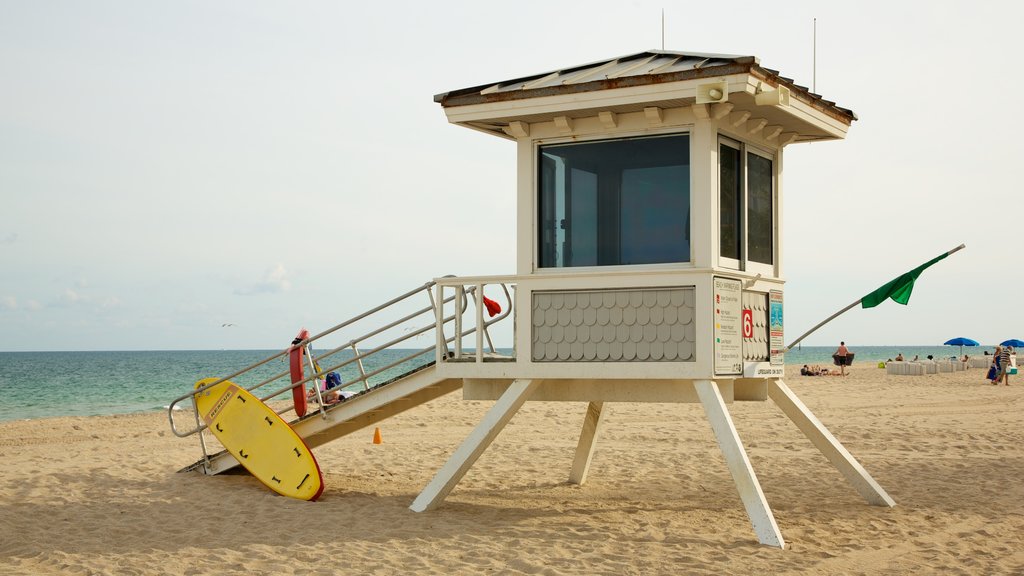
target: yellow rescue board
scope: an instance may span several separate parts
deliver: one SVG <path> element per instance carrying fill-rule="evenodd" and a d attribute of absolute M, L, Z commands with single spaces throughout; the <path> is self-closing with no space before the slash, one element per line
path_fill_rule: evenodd
<path fill-rule="evenodd" d="M 277 493 L 302 500 L 316 500 L 323 491 L 323 478 L 316 459 L 301 437 L 272 409 L 248 391 L 228 381 L 224 381 L 195 395 L 196 406 L 200 416 L 223 445 L 250 473 Z M 207 378 L 196 383 L 195 387 L 200 388 L 219 379 Z"/>

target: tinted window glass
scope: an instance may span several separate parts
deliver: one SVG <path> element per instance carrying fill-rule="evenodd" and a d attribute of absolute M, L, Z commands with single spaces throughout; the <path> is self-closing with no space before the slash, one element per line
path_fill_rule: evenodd
<path fill-rule="evenodd" d="M 772 160 L 748 152 L 747 156 L 748 172 L 748 257 L 750 261 L 768 264 L 772 263 L 773 245 Z"/>
<path fill-rule="evenodd" d="M 541 147 L 538 178 L 539 196 L 539 254 L 541 267 L 558 267 L 685 262 L 690 259 L 689 215 L 690 201 L 689 139 L 687 135 L 667 136 L 545 146 Z"/>
<path fill-rule="evenodd" d="M 741 156 L 738 149 L 720 143 L 720 196 L 719 203 L 720 225 L 720 256 L 737 260 L 741 259 L 741 213 Z"/>

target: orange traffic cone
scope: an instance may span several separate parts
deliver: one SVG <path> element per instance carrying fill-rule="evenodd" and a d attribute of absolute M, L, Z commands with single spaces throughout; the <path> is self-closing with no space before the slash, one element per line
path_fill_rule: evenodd
<path fill-rule="evenodd" d="M 373 438 L 373 444 L 380 444 L 382 443 L 382 439 L 381 432 L 379 427 L 378 426 L 375 430 Z"/>

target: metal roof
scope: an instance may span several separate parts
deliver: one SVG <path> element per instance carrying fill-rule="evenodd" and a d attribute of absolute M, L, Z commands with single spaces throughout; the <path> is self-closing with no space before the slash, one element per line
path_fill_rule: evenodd
<path fill-rule="evenodd" d="M 534 75 L 437 94 L 433 99 L 444 107 L 452 107 L 594 91 L 747 73 L 771 85 L 782 85 L 790 89 L 792 97 L 796 97 L 825 113 L 849 124 L 858 118 L 853 111 L 843 108 L 783 76 L 777 71 L 760 66 L 758 58 L 751 56 L 649 50 L 643 52 Z"/>

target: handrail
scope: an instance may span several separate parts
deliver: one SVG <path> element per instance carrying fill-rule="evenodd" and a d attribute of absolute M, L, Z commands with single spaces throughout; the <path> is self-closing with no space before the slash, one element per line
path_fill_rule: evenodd
<path fill-rule="evenodd" d="M 464 336 L 476 333 L 475 356 L 475 362 L 483 362 L 484 338 L 492 354 L 496 352 L 487 327 L 505 318 L 512 311 L 512 298 L 505 283 L 499 284 L 504 292 L 507 305 L 503 308 L 503 312 L 498 314 L 496 318 L 485 320 L 484 316 L 483 287 L 487 284 L 481 280 L 468 287 L 459 278 L 460 282 L 451 283 L 442 281 L 438 283 L 438 293 L 443 296 L 445 287 L 453 287 L 455 291 L 455 297 L 464 298 L 471 293 L 474 297 L 476 315 L 475 313 L 474 323 L 478 328 L 463 330 L 462 313 L 458 314 L 455 319 L 455 332 Z M 463 353 L 462 338 L 457 338 L 455 342 L 454 358 L 458 360 L 464 358 Z M 441 333 L 438 332 L 438 344 L 441 345 Z M 438 325 L 444 324 L 439 316 Z"/>
<path fill-rule="evenodd" d="M 508 303 L 503 313 L 468 330 L 461 330 L 449 337 L 444 337 L 442 327 L 449 322 L 456 322 L 468 308 L 470 295 L 476 295 L 476 289 L 484 284 L 467 287 L 460 293 L 436 302 L 432 290 L 438 281 L 431 281 L 289 347 L 265 359 L 175 398 L 168 406 L 168 417 L 172 431 L 176 436 L 187 437 L 207 429 L 196 412 L 196 427 L 188 430 L 179 430 L 174 420 L 174 412 L 177 405 L 186 400 L 194 400 L 195 395 L 223 382 L 237 377 L 288 355 L 293 346 L 305 346 L 312 353 L 312 342 L 392 307 L 424 291 L 429 295 L 430 304 L 414 311 L 319 355 L 315 362 L 310 352 L 309 359 L 312 366 L 317 367 L 327 358 L 343 350 L 352 349 L 352 357 L 341 362 L 318 370 L 301 380 L 270 392 L 261 397 L 262 401 L 270 400 L 296 387 L 321 378 L 328 373 L 355 363 L 359 366 L 359 378 L 342 382 L 341 389 L 362 382 L 364 392 L 373 388 L 368 384 L 371 378 L 425 354 L 441 344 L 446 357 L 448 343 L 455 341 L 457 348 L 461 349 L 460 339 L 481 330 L 495 352 L 487 328 L 511 315 L 512 303 L 507 286 L 501 284 Z M 417 350 L 384 366 L 366 372 L 362 365 L 363 359 L 433 330 L 440 331 L 439 343 Z M 369 350 L 359 351 L 358 344 L 428 313 L 433 315 L 430 323 Z M 288 376 L 291 371 L 283 371 L 246 388 L 252 391 Z M 443 316 L 444 305 L 457 300 L 456 309 L 448 316 Z M 319 394 L 319 384 L 316 388 L 320 414 L 326 418 L 326 408 Z M 205 458 L 207 449 L 200 433 L 200 439 Z M 283 413 L 293 409 L 289 406 L 277 411 Z M 444 276 L 441 281 L 456 278 L 453 276 Z M 478 306 L 482 299 L 474 298 Z"/>

